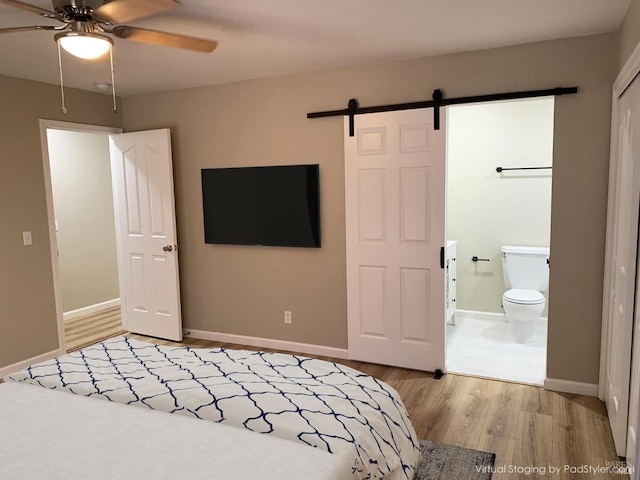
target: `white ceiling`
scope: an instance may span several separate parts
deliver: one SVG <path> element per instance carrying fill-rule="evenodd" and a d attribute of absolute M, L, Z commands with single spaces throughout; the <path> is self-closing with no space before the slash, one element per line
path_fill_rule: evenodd
<path fill-rule="evenodd" d="M 174 12 L 130 23 L 134 25 L 219 40 L 219 47 L 210 55 L 115 39 L 114 54 L 117 94 L 123 96 L 147 92 L 223 83 L 344 66 L 413 58 L 615 31 L 620 27 L 631 0 L 180 0 L 181 6 Z M 53 39 L 54 32 L 35 31 L 0 35 L 0 74 L 58 84 L 57 48 Z M 65 54 L 63 58 L 65 85 L 95 91 L 95 82 L 110 82 L 109 63 L 81 61 Z M 12 26 L 58 24 L 37 15 L 0 4 L 0 28 Z M 22 0 L 48 9 L 52 9 L 50 0 Z"/>

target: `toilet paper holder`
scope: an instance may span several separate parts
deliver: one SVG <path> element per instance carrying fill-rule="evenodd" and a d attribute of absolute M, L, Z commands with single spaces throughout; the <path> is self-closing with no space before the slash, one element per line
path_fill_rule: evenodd
<path fill-rule="evenodd" d="M 479 261 L 488 262 L 491 260 L 487 258 L 480 258 L 476 256 L 474 256 L 471 258 L 472 262 L 477 262 Z"/>

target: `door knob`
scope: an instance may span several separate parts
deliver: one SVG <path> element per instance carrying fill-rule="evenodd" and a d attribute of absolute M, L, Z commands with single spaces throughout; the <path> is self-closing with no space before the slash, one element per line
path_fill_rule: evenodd
<path fill-rule="evenodd" d="M 166 252 L 171 252 L 173 249 L 172 245 L 167 245 L 163 247 L 163 251 Z"/>

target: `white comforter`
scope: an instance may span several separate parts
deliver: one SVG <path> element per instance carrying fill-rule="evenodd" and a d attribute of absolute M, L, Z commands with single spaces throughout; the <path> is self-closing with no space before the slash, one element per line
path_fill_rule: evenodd
<path fill-rule="evenodd" d="M 377 379 L 341 365 L 300 356 L 226 349 L 201 349 L 159 346 L 119 337 L 88 348 L 28 368 L 11 376 L 12 380 L 27 382 L 84 395 L 200 418 L 300 442 L 333 453 L 352 457 L 352 478 L 364 480 L 383 479 L 397 480 L 412 479 L 419 456 L 418 441 L 405 408 L 395 390 Z"/>

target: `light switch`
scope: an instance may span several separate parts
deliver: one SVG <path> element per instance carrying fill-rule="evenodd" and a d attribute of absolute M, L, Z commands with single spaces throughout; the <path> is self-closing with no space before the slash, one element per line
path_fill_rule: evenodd
<path fill-rule="evenodd" d="M 28 232 L 23 232 L 23 242 L 24 246 L 28 246 L 32 245 L 32 232 L 30 231 L 26 231 Z"/>

